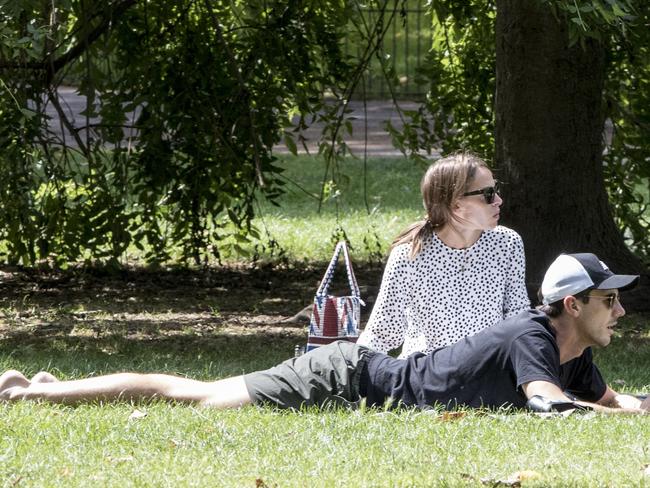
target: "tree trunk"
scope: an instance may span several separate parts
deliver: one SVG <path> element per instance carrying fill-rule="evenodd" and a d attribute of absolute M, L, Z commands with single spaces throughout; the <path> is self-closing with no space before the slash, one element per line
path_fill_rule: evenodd
<path fill-rule="evenodd" d="M 604 184 L 602 167 L 603 135 L 602 89 L 605 77 L 605 47 L 594 39 L 569 47 L 567 22 L 556 18 L 548 7 L 537 0 L 497 0 L 496 45 L 496 176 L 505 183 L 503 212 L 504 222 L 522 235 L 526 249 L 529 289 L 538 287 L 545 270 L 552 260 L 562 252 L 594 252 L 616 272 L 639 273 L 643 265 L 627 248 L 613 220 Z"/>

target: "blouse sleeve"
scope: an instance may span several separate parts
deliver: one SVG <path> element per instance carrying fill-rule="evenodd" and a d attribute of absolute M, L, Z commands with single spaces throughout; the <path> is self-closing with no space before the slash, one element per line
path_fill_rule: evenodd
<path fill-rule="evenodd" d="M 516 232 L 512 231 L 513 236 L 511 243 L 511 257 L 504 291 L 503 310 L 503 318 L 505 319 L 515 315 L 522 311 L 530 308 L 530 303 L 525 284 L 525 258 L 523 242 L 520 236 Z"/>
<path fill-rule="evenodd" d="M 400 245 L 393 249 L 386 265 L 377 299 L 365 329 L 359 337 L 358 343 L 380 352 L 386 353 L 401 346 L 404 340 L 407 324 L 406 312 L 412 298 L 413 283 L 413 262 L 408 255 L 411 245 Z"/>

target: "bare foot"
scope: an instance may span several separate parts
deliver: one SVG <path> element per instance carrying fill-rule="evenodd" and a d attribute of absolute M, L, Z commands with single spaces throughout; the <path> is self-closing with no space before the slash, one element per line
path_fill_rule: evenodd
<path fill-rule="evenodd" d="M 14 370 L 8 370 L 0 376 L 0 400 L 9 400 L 13 397 L 12 393 L 16 390 L 27 388 L 30 384 L 30 382 L 21 372 Z"/>
<path fill-rule="evenodd" d="M 31 382 L 34 383 L 51 383 L 60 381 L 55 377 L 55 376 L 50 373 L 45 371 L 41 371 L 32 377 Z"/>

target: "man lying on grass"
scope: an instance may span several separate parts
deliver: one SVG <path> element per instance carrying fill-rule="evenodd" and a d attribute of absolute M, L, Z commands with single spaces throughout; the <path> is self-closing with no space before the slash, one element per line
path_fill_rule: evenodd
<path fill-rule="evenodd" d="M 591 345 L 608 346 L 616 323 L 625 312 L 619 301 L 619 291 L 631 288 L 637 284 L 639 276 L 615 275 L 593 254 L 559 255 L 546 272 L 540 292 L 543 304 L 539 309 L 526 311 L 450 346 L 436 350 L 429 354 L 415 353 L 403 361 L 349 342 L 339 342 L 322 347 L 267 370 L 212 382 L 206 382 L 160 374 L 123 373 L 70 381 L 59 381 L 49 373 L 41 372 L 30 380 L 17 371 L 7 371 L 0 378 L 0 398 L 7 400 L 38 400 L 70 404 L 99 401 L 160 399 L 198 404 L 218 408 L 235 408 L 250 404 L 266 404 L 295 409 L 310 405 L 353 404 L 365 399 L 367 406 L 401 405 L 425 408 L 436 405 L 446 408 L 465 407 L 526 407 L 528 399 L 570 402 L 569 394 L 579 399 L 576 403 L 599 411 L 644 413 L 646 405 L 635 397 L 618 394 L 606 385 L 592 358 Z"/>

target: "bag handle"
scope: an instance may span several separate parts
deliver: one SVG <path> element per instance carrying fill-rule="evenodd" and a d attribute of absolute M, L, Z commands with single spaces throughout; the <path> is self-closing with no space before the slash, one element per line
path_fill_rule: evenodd
<path fill-rule="evenodd" d="M 334 273 L 341 251 L 343 251 L 348 281 L 351 291 L 352 296 L 360 299 L 360 291 L 353 270 L 351 261 L 349 256 L 349 252 L 345 241 L 339 241 L 337 244 L 331 260 L 328 266 L 324 276 L 316 293 L 317 296 L 325 296 L 331 283 Z"/>

